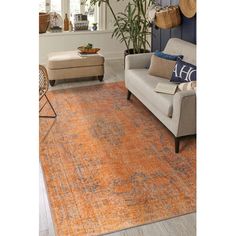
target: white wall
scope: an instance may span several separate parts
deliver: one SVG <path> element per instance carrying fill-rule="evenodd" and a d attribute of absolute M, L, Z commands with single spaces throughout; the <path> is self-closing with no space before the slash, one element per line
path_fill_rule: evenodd
<path fill-rule="evenodd" d="M 115 13 L 116 14 L 120 12 L 124 12 L 124 10 L 127 5 L 129 1 L 127 0 L 120 0 L 119 2 L 116 0 L 110 0 L 110 5 L 112 6 L 113 10 Z M 114 19 L 112 14 L 109 8 L 107 6 L 107 29 L 113 29 L 114 21 Z"/>
<path fill-rule="evenodd" d="M 78 32 L 73 32 L 51 33 L 45 33 L 39 35 L 39 63 L 43 64 L 46 63 L 48 53 L 52 52 L 61 51 L 72 50 L 76 50 L 78 46 L 87 45 L 88 43 L 92 43 L 94 47 L 102 48 L 100 52 L 104 55 L 106 59 L 122 58 L 125 48 L 125 46 L 115 39 L 111 39 L 112 31 L 80 31 Z"/>
<path fill-rule="evenodd" d="M 112 8 L 116 15 L 120 12 L 124 12 L 125 13 L 124 11 L 126 7 L 130 1 L 131 0 L 119 0 L 121 1 L 114 0 L 110 0 L 110 5 L 111 3 Z M 114 26 L 113 28 L 114 22 L 114 18 L 109 8 L 107 6 L 106 13 L 106 26 L 108 30 L 113 30 Z M 151 37 L 150 34 L 147 38 L 151 46 Z M 149 49 L 151 48 L 146 48 Z M 151 28 L 150 29 L 151 31 Z"/>

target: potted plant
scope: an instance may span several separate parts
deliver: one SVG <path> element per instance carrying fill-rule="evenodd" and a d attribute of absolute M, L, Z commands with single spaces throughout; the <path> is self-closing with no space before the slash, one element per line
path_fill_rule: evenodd
<path fill-rule="evenodd" d="M 92 30 L 95 31 L 97 30 L 97 23 L 92 23 Z"/>
<path fill-rule="evenodd" d="M 149 22 L 146 17 L 147 10 L 149 6 L 151 6 L 154 2 L 154 0 L 133 0 L 127 4 L 124 13 L 121 12 L 116 15 L 110 3 L 110 0 L 92 0 L 89 2 L 93 5 L 98 4 L 99 7 L 104 2 L 110 10 L 115 20 L 113 33 L 112 36 L 118 39 L 125 44 L 126 48 L 125 55 L 130 54 L 147 52 L 147 46 L 150 46 L 147 38 L 151 33 L 149 30 Z M 116 0 L 119 1 L 121 0 Z"/>

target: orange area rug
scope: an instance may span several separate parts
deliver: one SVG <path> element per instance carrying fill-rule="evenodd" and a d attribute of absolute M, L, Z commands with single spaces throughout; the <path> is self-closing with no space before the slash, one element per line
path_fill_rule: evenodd
<path fill-rule="evenodd" d="M 195 138 L 187 138 L 180 142 L 180 154 L 174 154 L 174 139 L 172 135 L 152 113 L 137 99 L 133 95 L 130 101 L 126 100 L 127 90 L 122 82 L 48 92 L 48 95 L 58 115 L 56 120 L 48 119 L 40 119 L 40 157 L 53 219 L 57 235 L 62 236 L 97 235 L 116 231 L 131 227 L 158 221 L 193 212 L 195 211 L 195 175 L 196 147 Z M 49 112 L 46 108 L 43 112 Z"/>

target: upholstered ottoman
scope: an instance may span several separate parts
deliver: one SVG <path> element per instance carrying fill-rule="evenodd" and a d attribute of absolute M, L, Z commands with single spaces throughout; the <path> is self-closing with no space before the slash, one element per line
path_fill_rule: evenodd
<path fill-rule="evenodd" d="M 66 79 L 78 78 L 85 77 L 97 77 L 101 81 L 103 80 L 104 72 L 104 57 L 100 54 L 94 54 L 82 56 L 76 51 L 65 51 L 63 52 L 56 52 L 48 54 L 48 60 L 47 67 L 50 85 L 52 86 L 55 84 L 55 80 Z"/>

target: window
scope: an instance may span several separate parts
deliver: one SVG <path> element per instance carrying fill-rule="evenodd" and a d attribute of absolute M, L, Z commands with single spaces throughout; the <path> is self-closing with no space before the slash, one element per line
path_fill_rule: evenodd
<path fill-rule="evenodd" d="M 79 0 L 70 0 L 70 15 L 72 15 L 77 14 L 81 12 L 81 5 Z"/>
<path fill-rule="evenodd" d="M 62 13 L 62 1 L 60 0 L 51 0 L 50 3 L 50 11 L 52 12 L 56 12 L 63 16 Z"/>
<path fill-rule="evenodd" d="M 39 0 L 39 12 L 49 12 L 50 10 L 50 0 Z M 58 0 L 60 1 L 62 0 Z"/>
<path fill-rule="evenodd" d="M 91 6 L 90 1 L 91 0 L 39 0 L 39 11 L 42 12 L 56 12 L 58 13 L 64 18 L 66 12 L 70 18 L 73 24 L 74 14 L 86 14 L 89 22 L 89 26 L 91 27 L 93 22 L 94 23 L 100 23 L 99 20 L 99 10 L 98 6 Z M 101 30 L 101 24 L 98 24 L 98 26 Z"/>
<path fill-rule="evenodd" d="M 46 0 L 39 0 L 39 12 L 46 12 Z"/>
<path fill-rule="evenodd" d="M 90 5 L 90 0 L 87 0 L 84 7 L 85 13 L 88 17 L 89 25 L 92 26 L 92 23 L 98 23 L 98 14 L 97 7 L 93 6 Z"/>

